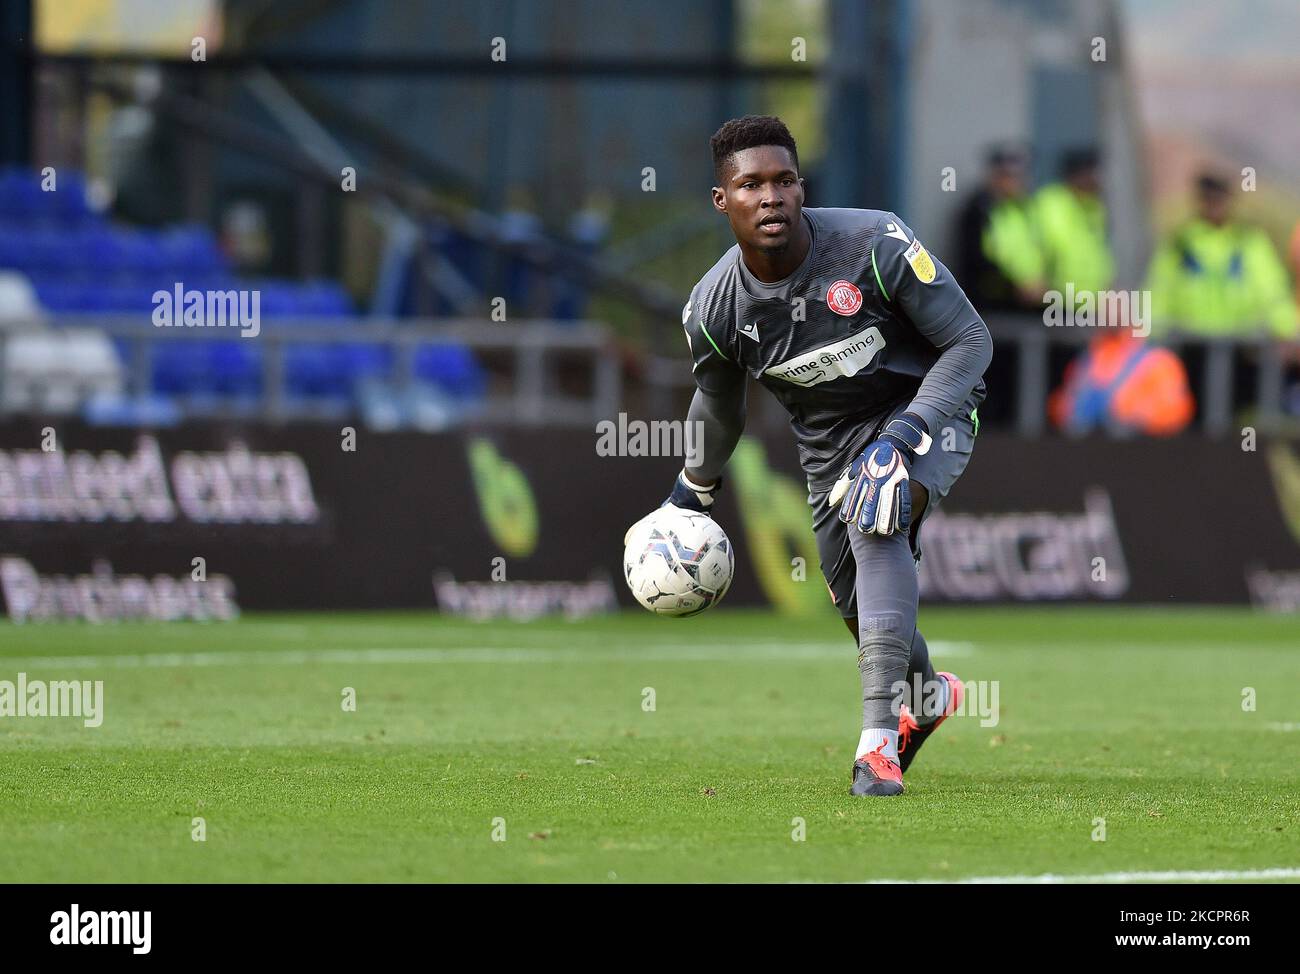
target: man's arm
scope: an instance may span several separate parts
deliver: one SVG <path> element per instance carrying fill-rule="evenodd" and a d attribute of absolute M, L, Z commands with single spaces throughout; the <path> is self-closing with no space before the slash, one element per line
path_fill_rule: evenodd
<path fill-rule="evenodd" d="M 941 354 L 927 373 L 907 410 L 924 421 L 928 433 L 935 436 L 940 426 L 960 409 L 991 363 L 992 343 L 988 328 L 948 269 L 922 246 L 913 233 L 892 213 L 883 218 L 873 245 L 872 260 L 886 298 Z"/>
<path fill-rule="evenodd" d="M 871 253 L 872 266 L 883 298 L 940 351 L 905 411 L 891 419 L 833 487 L 827 503 L 840 506 L 840 520 L 856 524 L 864 534 L 888 535 L 909 529 L 912 514 L 908 466 L 929 451 L 941 425 L 961 408 L 991 362 L 992 344 L 988 329 L 947 269 L 927 252 L 907 227 L 891 213 L 881 217 Z"/>
<path fill-rule="evenodd" d="M 687 417 L 688 427 L 694 431 L 693 456 L 688 456 L 685 471 L 687 479 L 700 486 L 711 486 L 717 482 L 743 431 L 746 418 L 746 387 L 743 381 L 737 381 L 733 388 L 719 393 L 709 393 L 697 387 L 690 405 Z"/>
<path fill-rule="evenodd" d="M 941 353 L 924 378 L 908 410 L 923 419 L 932 435 L 950 417 L 956 413 L 978 383 L 991 362 L 992 342 L 987 326 L 972 307 L 970 317 L 962 317 L 955 328 L 948 328 L 944 338 L 934 342 Z"/>
<path fill-rule="evenodd" d="M 712 332 L 704 321 L 697 301 L 698 293 L 694 293 L 683 310 L 682 322 L 692 358 L 692 370 L 697 388 L 688 411 L 687 422 L 692 435 L 686 439 L 690 453 L 666 503 L 704 512 L 710 510 L 721 481 L 721 474 L 735 447 L 744 428 L 746 408 L 746 373 L 735 361 L 728 335 L 716 325 Z"/>
<path fill-rule="evenodd" d="M 1294 339 L 1297 331 L 1296 309 L 1287 272 L 1272 243 L 1262 231 L 1256 229 L 1251 235 L 1246 256 L 1246 282 L 1258 304 L 1260 322 L 1267 326 L 1273 338 Z"/>
<path fill-rule="evenodd" d="M 1181 306 L 1178 269 L 1179 259 L 1173 240 L 1160 243 L 1149 265 L 1144 287 L 1150 294 L 1151 334 L 1158 334 L 1163 338 L 1168 336 L 1172 325 L 1177 324 Z"/>

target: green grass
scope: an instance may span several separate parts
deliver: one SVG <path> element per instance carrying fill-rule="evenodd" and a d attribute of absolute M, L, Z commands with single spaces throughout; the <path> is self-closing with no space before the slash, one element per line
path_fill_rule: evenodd
<path fill-rule="evenodd" d="M 1162 870 L 1237 870 L 1300 866 L 1300 626 L 1293 620 L 1233 610 L 1165 611 L 1103 608 L 1080 610 L 923 610 L 923 625 L 938 664 L 967 680 L 999 680 L 1000 723 L 982 728 L 977 716 L 954 718 L 935 734 L 907 777 L 907 794 L 892 800 L 851 799 L 846 793 L 861 704 L 854 649 L 838 620 L 794 621 L 759 613 L 721 611 L 683 622 L 635 614 L 586 622 L 476 625 L 423 614 L 260 616 L 229 625 L 0 626 L 0 679 L 103 679 L 106 717 L 95 730 L 74 719 L 0 718 L 0 881 L 817 881 Z M 357 712 L 340 708 L 343 687 L 357 689 Z M 1257 710 L 1242 711 L 1244 687 L 1256 688 Z M 206 842 L 190 838 L 195 816 L 206 820 Z M 491 841 L 495 818 L 505 819 L 506 842 Z M 1105 818 L 1106 841 L 1092 841 L 1095 818 Z M 791 840 L 796 817 L 806 822 L 806 841 Z M 646 686 L 655 690 L 654 712 L 641 709 Z"/>

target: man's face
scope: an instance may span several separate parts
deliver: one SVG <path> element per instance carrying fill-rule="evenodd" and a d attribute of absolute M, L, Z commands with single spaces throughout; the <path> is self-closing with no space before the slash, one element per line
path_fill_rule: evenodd
<path fill-rule="evenodd" d="M 735 153 L 723 185 L 712 188 L 714 208 L 726 215 L 738 243 L 777 254 L 790 244 L 804 201 L 804 181 L 798 174 L 795 161 L 788 149 L 778 146 L 759 146 Z"/>
<path fill-rule="evenodd" d="M 1069 182 L 1078 191 L 1091 195 L 1099 195 L 1101 187 L 1100 172 L 1099 167 L 1089 167 L 1080 170 L 1070 177 Z"/>
<path fill-rule="evenodd" d="M 1009 198 L 1022 196 L 1025 192 L 1025 173 L 1023 165 L 1015 162 L 1005 162 L 992 167 L 990 177 L 990 187 L 999 198 Z"/>

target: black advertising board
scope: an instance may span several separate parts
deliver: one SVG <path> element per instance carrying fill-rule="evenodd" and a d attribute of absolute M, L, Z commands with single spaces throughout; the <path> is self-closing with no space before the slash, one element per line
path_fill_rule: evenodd
<path fill-rule="evenodd" d="M 665 497 L 681 457 L 605 455 L 595 431 L 463 431 L 438 434 L 380 433 L 327 426 L 194 423 L 155 432 L 13 421 L 0 425 L 0 591 L 10 618 L 24 621 L 63 617 L 225 618 L 243 610 L 422 607 L 481 617 L 565 612 L 576 615 L 632 604 L 620 578 L 623 530 Z M 925 527 L 922 584 L 926 600 L 972 602 L 1083 601 L 1243 603 L 1291 610 L 1300 605 L 1300 448 L 1284 442 L 1181 438 L 1157 441 L 1039 440 L 985 433 L 963 478 Z M 824 611 L 828 600 L 816 561 L 803 485 L 789 440 L 778 433 L 744 439 L 732 462 L 716 516 L 737 546 L 737 574 L 727 605 L 770 604 L 790 612 Z"/>

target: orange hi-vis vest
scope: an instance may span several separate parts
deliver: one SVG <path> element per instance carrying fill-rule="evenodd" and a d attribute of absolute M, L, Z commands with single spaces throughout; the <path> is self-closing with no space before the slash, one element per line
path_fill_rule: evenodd
<path fill-rule="evenodd" d="M 1069 366 L 1063 385 L 1050 399 L 1049 412 L 1055 425 L 1070 432 L 1085 432 L 1098 428 L 1135 432 L 1151 435 L 1171 435 L 1185 428 L 1194 415 L 1194 403 L 1183 364 L 1171 350 L 1154 346 L 1124 330 L 1100 338 Z"/>

